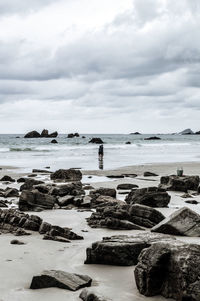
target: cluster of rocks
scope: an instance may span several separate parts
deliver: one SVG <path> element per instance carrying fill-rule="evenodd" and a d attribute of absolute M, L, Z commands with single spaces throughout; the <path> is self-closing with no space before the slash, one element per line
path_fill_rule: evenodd
<path fill-rule="evenodd" d="M 193 190 L 197 191 L 199 186 L 199 182 L 200 182 L 199 176 L 181 176 L 171 175 L 169 176 L 165 176 L 161 177 L 159 187 L 168 190 L 175 191 L 179 191 L 186 192 L 189 190 Z"/>
<path fill-rule="evenodd" d="M 69 240 L 83 239 L 84 238 L 71 231 L 72 230 L 68 228 L 64 228 L 57 226 L 55 226 L 43 221 L 39 216 L 26 214 L 13 209 L 3 209 L 5 210 L 0 209 L 0 231 L 6 233 L 12 233 L 16 235 L 24 235 L 28 234 L 24 230 L 36 231 L 44 235 L 44 239 L 59 240 L 57 241 L 69 242 Z"/>
<path fill-rule="evenodd" d="M 44 129 L 41 133 L 41 135 L 39 132 L 35 131 L 36 130 L 27 133 L 24 137 L 25 138 L 56 138 L 58 136 L 58 132 L 57 131 L 49 134 L 48 130 L 46 129 Z"/>
<path fill-rule="evenodd" d="M 69 133 L 67 137 L 68 138 L 80 137 L 79 133 Z"/>

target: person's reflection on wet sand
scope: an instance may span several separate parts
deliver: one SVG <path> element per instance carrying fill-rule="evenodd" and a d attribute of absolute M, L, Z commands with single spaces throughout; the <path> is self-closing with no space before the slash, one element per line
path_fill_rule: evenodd
<path fill-rule="evenodd" d="M 102 156 L 100 157 L 99 158 L 99 169 L 103 170 L 103 156 Z"/>

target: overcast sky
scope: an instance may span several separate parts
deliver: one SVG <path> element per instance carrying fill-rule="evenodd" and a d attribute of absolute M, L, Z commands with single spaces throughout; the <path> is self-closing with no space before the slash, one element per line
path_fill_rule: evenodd
<path fill-rule="evenodd" d="M 149 133 L 175 132 L 189 127 L 200 131 L 200 0 L 58 0 L 0 0 L 0 133 L 22 133 L 33 129 L 40 130 L 46 128 L 64 133 L 75 131 L 83 133 L 127 133 L 137 131 Z"/>

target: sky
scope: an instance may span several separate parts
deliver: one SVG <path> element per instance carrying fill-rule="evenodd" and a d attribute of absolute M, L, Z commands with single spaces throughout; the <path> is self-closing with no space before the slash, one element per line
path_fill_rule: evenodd
<path fill-rule="evenodd" d="M 76 132 L 85 133 L 128 133 L 138 131 L 142 133 L 162 133 L 177 132 L 189 127 L 195 130 L 200 130 L 199 116 L 200 112 L 200 0 L 194 0 L 43 0 L 0 0 L 0 133 L 22 133 L 35 129 L 40 131 L 44 128 L 62 133 Z"/>

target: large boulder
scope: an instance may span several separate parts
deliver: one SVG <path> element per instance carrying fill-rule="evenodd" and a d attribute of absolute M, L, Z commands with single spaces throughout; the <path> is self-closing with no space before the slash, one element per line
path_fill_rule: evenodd
<path fill-rule="evenodd" d="M 74 169 L 59 169 L 50 175 L 51 180 L 68 181 L 80 181 L 82 178 L 82 174 L 80 170 Z"/>
<path fill-rule="evenodd" d="M 49 193 L 52 195 L 61 197 L 69 195 L 74 196 L 81 195 L 85 195 L 85 192 L 82 187 L 82 183 L 79 181 L 77 181 L 73 183 L 69 183 L 61 185 L 54 186 L 50 189 Z"/>
<path fill-rule="evenodd" d="M 58 270 L 46 270 L 48 271 L 44 271 L 38 276 L 34 276 L 32 279 L 31 286 L 30 284 L 30 289 L 37 289 L 53 287 L 75 291 L 82 288 L 91 286 L 92 280 L 89 276 L 85 275 L 74 274 Z"/>
<path fill-rule="evenodd" d="M 24 137 L 25 138 L 40 138 L 41 137 L 40 133 L 39 133 L 36 131 L 30 131 L 32 132 L 28 132 Z"/>
<path fill-rule="evenodd" d="M 106 228 L 122 230 L 122 229 L 131 230 L 133 229 L 138 230 L 143 230 L 143 227 L 151 228 L 162 221 L 165 217 L 158 211 L 150 207 L 136 204 L 134 205 L 127 205 L 122 202 L 117 203 L 110 203 L 105 206 L 97 207 L 96 212 L 93 212 L 91 216 L 87 220 L 90 227 L 95 228 Z"/>
<path fill-rule="evenodd" d="M 139 261 L 135 269 L 135 279 L 137 287 L 140 293 L 146 296 L 152 296 L 161 295 L 166 298 L 172 298 L 178 301 L 200 301 L 200 271 L 198 263 L 200 262 L 200 245 L 189 244 L 185 244 L 177 241 L 168 243 L 160 242 L 153 244 L 148 248 L 142 251 L 139 257 Z"/>
<path fill-rule="evenodd" d="M 199 176 L 180 176 L 173 175 L 169 176 L 165 176 L 161 177 L 160 182 L 160 187 L 166 189 L 166 190 L 177 191 L 187 192 L 189 190 L 197 190 L 200 182 Z"/>
<path fill-rule="evenodd" d="M 56 138 L 58 136 L 58 132 L 56 131 L 54 132 L 49 134 L 48 137 L 51 138 Z"/>
<path fill-rule="evenodd" d="M 89 142 L 89 143 L 102 144 L 104 143 L 102 139 L 100 138 L 92 138 Z"/>
<path fill-rule="evenodd" d="M 32 190 L 35 185 L 45 184 L 43 183 L 45 182 L 38 180 L 37 180 L 30 178 L 25 178 L 25 180 L 24 185 L 23 183 L 20 187 L 20 191 L 27 190 Z"/>
<path fill-rule="evenodd" d="M 167 206 L 170 201 L 170 195 L 163 189 L 155 187 L 151 187 L 147 188 L 143 188 L 141 189 L 133 190 L 129 193 L 125 199 L 126 202 L 130 204 L 135 204 L 135 203 L 144 205 L 152 207 L 167 207 Z"/>
<path fill-rule="evenodd" d="M 171 236 L 163 235 L 157 235 L 149 233 L 140 234 L 130 236 L 126 235 L 119 235 L 108 237 L 104 237 L 102 241 L 94 242 L 91 247 L 87 248 L 86 253 L 86 259 L 85 264 L 103 264 L 112 265 L 127 266 L 136 265 L 138 261 L 138 257 L 141 252 L 144 248 L 148 248 L 152 243 L 163 241 L 168 241 L 175 240 Z"/>
<path fill-rule="evenodd" d="M 40 193 L 38 190 L 34 189 L 32 190 L 23 190 L 20 196 L 19 201 L 19 210 L 22 211 L 29 211 L 53 209 L 54 206 L 57 200 L 55 196 L 53 196 L 46 194 Z"/>
<path fill-rule="evenodd" d="M 47 129 L 44 129 L 41 133 L 41 137 L 47 138 L 49 135 L 49 133 Z"/>
<path fill-rule="evenodd" d="M 200 215 L 190 209 L 186 207 L 184 207 L 176 211 L 168 217 L 152 228 L 151 232 L 157 232 L 166 234 L 179 235 L 195 237 L 199 237 L 200 235 Z"/>
<path fill-rule="evenodd" d="M 156 136 L 151 136 L 153 137 L 144 138 L 144 140 L 161 140 L 161 138 Z"/>

